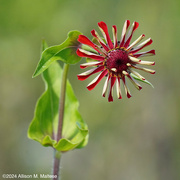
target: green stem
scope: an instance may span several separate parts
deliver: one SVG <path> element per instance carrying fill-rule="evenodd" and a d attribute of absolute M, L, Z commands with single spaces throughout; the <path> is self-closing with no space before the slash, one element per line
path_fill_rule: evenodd
<path fill-rule="evenodd" d="M 60 98 L 59 105 L 59 113 L 58 130 L 56 139 L 57 143 L 62 137 L 62 131 L 63 123 L 64 111 L 65 99 L 66 89 L 67 75 L 69 67 L 69 64 L 64 64 L 62 77 L 61 84 Z M 53 173 L 54 177 L 53 180 L 58 180 L 59 178 L 59 168 L 60 164 L 61 154 L 60 152 L 54 149 L 54 158 Z"/>
<path fill-rule="evenodd" d="M 54 150 L 54 155 L 53 170 L 53 176 L 52 180 L 58 180 L 59 178 L 59 168 L 60 164 L 61 152 L 60 152 L 55 149 Z"/>
<path fill-rule="evenodd" d="M 58 125 L 57 140 L 56 138 L 57 142 L 62 138 L 62 131 L 63 123 L 64 111 L 65 97 L 66 89 L 67 75 L 69 67 L 69 64 L 64 64 L 62 77 L 61 86 L 60 98 L 59 105 L 59 120 Z"/>

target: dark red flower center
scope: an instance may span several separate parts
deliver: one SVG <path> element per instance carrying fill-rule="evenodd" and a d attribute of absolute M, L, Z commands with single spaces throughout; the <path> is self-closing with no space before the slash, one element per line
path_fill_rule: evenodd
<path fill-rule="evenodd" d="M 107 69 L 113 74 L 117 76 L 120 75 L 121 77 L 122 71 L 126 70 L 124 71 L 126 71 L 128 67 L 127 65 L 130 61 L 128 57 L 128 52 L 125 50 L 121 48 L 118 48 L 114 49 L 108 52 L 108 54 L 106 58 L 105 57 L 105 62 L 104 64 Z"/>

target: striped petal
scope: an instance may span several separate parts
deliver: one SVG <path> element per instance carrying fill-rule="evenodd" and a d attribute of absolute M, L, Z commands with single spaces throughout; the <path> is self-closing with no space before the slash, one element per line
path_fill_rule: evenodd
<path fill-rule="evenodd" d="M 108 30 L 106 23 L 105 23 L 102 21 L 98 23 L 99 28 L 101 31 L 103 35 L 103 36 L 105 39 L 110 49 L 113 49 L 113 44 L 109 35 Z"/>
<path fill-rule="evenodd" d="M 120 77 L 117 77 L 116 85 L 117 95 L 118 99 L 122 99 L 121 91 L 120 82 Z"/>
<path fill-rule="evenodd" d="M 130 92 L 126 84 L 125 76 L 123 74 L 122 79 L 124 86 L 127 97 L 130 98 L 131 96 Z"/>
<path fill-rule="evenodd" d="M 133 67 L 133 68 L 141 70 L 152 74 L 155 74 L 155 70 L 154 70 L 147 68 L 137 66 L 133 65 L 130 66 Z"/>
<path fill-rule="evenodd" d="M 96 86 L 108 72 L 109 71 L 105 70 L 101 72 L 92 82 L 88 84 L 87 89 L 90 90 L 94 89 Z"/>
<path fill-rule="evenodd" d="M 132 56 L 128 56 L 130 60 L 134 63 L 142 62 L 141 61 L 141 60 Z"/>
<path fill-rule="evenodd" d="M 107 90 L 108 84 L 111 76 L 109 75 L 108 75 L 104 84 L 103 91 L 102 92 L 102 96 L 105 97 Z"/>
<path fill-rule="evenodd" d="M 141 62 L 137 62 L 137 64 L 146 65 L 155 65 L 155 62 L 149 61 L 139 61 Z"/>
<path fill-rule="evenodd" d="M 132 56 L 128 56 L 130 60 L 134 63 L 144 65 L 155 65 L 155 62 L 149 61 L 143 61 L 139 59 Z M 128 62 L 128 64 L 129 64 L 129 63 Z"/>
<path fill-rule="evenodd" d="M 136 54 L 133 54 L 133 56 L 137 58 L 140 57 L 150 56 L 155 55 L 155 50 L 150 50 L 148 51 Z"/>
<path fill-rule="evenodd" d="M 139 38 L 132 43 L 127 49 L 127 50 L 131 50 L 134 46 L 142 40 L 145 36 L 143 33 Z"/>
<path fill-rule="evenodd" d="M 103 62 L 102 61 L 98 62 L 100 61 L 95 61 L 86 63 L 80 65 L 80 68 L 83 69 L 88 67 L 97 66 L 103 65 Z"/>
<path fill-rule="evenodd" d="M 104 61 L 104 57 L 101 56 L 93 53 L 79 48 L 79 50 L 78 48 L 76 52 L 78 56 L 83 57 L 91 58 L 96 60 L 103 61 Z"/>
<path fill-rule="evenodd" d="M 86 79 L 93 74 L 94 74 L 103 70 L 105 68 L 102 66 L 98 67 L 97 67 L 89 70 L 78 75 L 77 74 L 78 80 L 80 80 L 82 81 Z"/>
<path fill-rule="evenodd" d="M 110 88 L 109 86 L 110 89 L 109 90 L 108 101 L 111 102 L 113 101 L 113 87 L 115 83 L 116 79 L 116 77 L 114 76 L 112 76 L 110 82 Z"/>
<path fill-rule="evenodd" d="M 129 45 L 133 35 L 134 31 L 138 28 L 139 24 L 138 22 L 134 22 L 131 27 L 126 38 L 124 47 L 127 48 Z"/>
<path fill-rule="evenodd" d="M 118 47 L 117 36 L 117 28 L 114 24 L 112 27 L 113 39 L 114 44 L 114 48 Z"/>
<path fill-rule="evenodd" d="M 140 44 L 131 51 L 129 52 L 133 54 L 139 51 L 145 47 L 151 44 L 153 43 L 151 42 L 153 42 L 151 38 L 147 39 L 147 40 Z"/>
<path fill-rule="evenodd" d="M 126 20 L 123 27 L 121 38 L 120 43 L 120 47 L 123 47 L 124 45 L 125 38 L 127 31 L 128 28 L 130 24 L 130 21 L 128 20 Z"/>

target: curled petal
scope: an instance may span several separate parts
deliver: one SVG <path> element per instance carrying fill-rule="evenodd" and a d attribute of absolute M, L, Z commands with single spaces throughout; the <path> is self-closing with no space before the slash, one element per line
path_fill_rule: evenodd
<path fill-rule="evenodd" d="M 130 98 L 131 96 L 130 92 L 126 84 L 125 76 L 123 74 L 122 79 L 124 86 L 127 97 Z"/>
<path fill-rule="evenodd" d="M 137 58 L 140 57 L 150 56 L 155 55 L 155 50 L 148 50 L 150 51 L 142 52 L 137 54 L 133 54 L 133 56 Z"/>
<path fill-rule="evenodd" d="M 113 49 L 113 44 L 109 35 L 108 30 L 106 23 L 105 23 L 102 21 L 98 23 L 98 25 L 107 43 L 110 49 Z"/>
<path fill-rule="evenodd" d="M 133 68 L 141 70 L 152 74 L 155 74 L 155 70 L 154 70 L 147 68 L 137 66 L 133 65 L 130 66 L 133 67 Z"/>
<path fill-rule="evenodd" d="M 130 29 L 126 38 L 124 47 L 127 48 L 129 45 L 134 32 L 137 28 L 138 28 L 139 24 L 138 22 L 134 22 L 131 27 L 131 29 Z"/>
<path fill-rule="evenodd" d="M 137 63 L 137 64 L 146 65 L 155 65 L 155 62 L 149 61 L 140 61 L 138 62 Z"/>
<path fill-rule="evenodd" d="M 117 77 L 116 85 L 117 95 L 118 99 L 122 99 L 121 91 L 120 82 L 120 77 Z"/>
<path fill-rule="evenodd" d="M 143 61 L 137 58 L 130 56 L 128 56 L 130 60 L 134 63 L 144 65 L 155 65 L 155 62 L 149 61 Z M 128 64 L 129 64 L 129 63 L 128 62 Z"/>
<path fill-rule="evenodd" d="M 130 60 L 134 63 L 138 63 L 142 61 L 141 60 L 132 56 L 128 56 Z"/>
<path fill-rule="evenodd" d="M 109 91 L 108 100 L 109 102 L 113 101 L 113 87 L 115 83 L 116 79 L 116 77 L 112 76 L 111 78 L 110 85 L 109 89 L 110 87 Z"/>
<path fill-rule="evenodd" d="M 92 82 L 88 84 L 87 89 L 90 90 L 94 89 L 95 87 L 102 79 L 108 72 L 109 71 L 105 70 L 101 72 Z"/>
<path fill-rule="evenodd" d="M 105 97 L 107 90 L 108 84 L 110 79 L 110 75 L 108 75 L 104 84 L 102 95 L 104 97 Z"/>
<path fill-rule="evenodd" d="M 114 48 L 118 47 L 117 36 L 117 27 L 115 25 L 113 26 L 112 27 L 113 36 Z"/>
<path fill-rule="evenodd" d="M 101 61 L 105 60 L 103 59 L 105 58 L 101 56 L 90 52 L 79 48 L 79 50 L 78 48 L 76 52 L 78 56 L 82 57 L 86 57 Z"/>

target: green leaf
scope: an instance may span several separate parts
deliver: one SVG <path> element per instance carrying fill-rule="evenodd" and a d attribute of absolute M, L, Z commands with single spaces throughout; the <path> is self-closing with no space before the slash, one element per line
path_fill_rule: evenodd
<path fill-rule="evenodd" d="M 35 110 L 34 117 L 29 127 L 28 132 L 28 137 L 39 142 L 44 146 L 51 146 L 59 151 L 67 151 L 71 150 L 75 148 L 82 148 L 87 144 L 88 140 L 88 129 L 79 112 L 78 113 L 78 108 L 79 104 L 75 96 L 72 88 L 68 80 L 67 82 L 66 91 L 65 111 L 64 114 L 62 134 L 62 139 L 58 142 L 54 140 L 57 133 L 58 120 L 59 114 L 58 112 L 59 108 L 59 103 L 60 89 L 62 73 L 62 69 L 59 64 L 55 60 L 49 68 L 42 73 L 42 77 L 44 81 L 45 85 L 45 91 L 38 100 L 36 106 Z"/>
<path fill-rule="evenodd" d="M 62 44 L 53 46 L 50 47 L 45 49 L 42 53 L 41 57 L 34 74 L 33 73 L 33 77 L 36 77 L 49 67 L 52 63 L 53 62 L 57 60 L 60 60 L 68 64 L 74 64 L 80 61 L 82 59 L 76 53 L 77 48 L 80 46 L 80 42 L 77 41 L 78 37 L 81 33 L 78 31 L 70 31 L 67 38 Z"/>
<path fill-rule="evenodd" d="M 131 72 L 131 76 L 135 79 L 142 82 L 147 84 L 154 88 L 154 86 L 147 80 L 146 79 L 144 80 L 141 79 L 132 73 Z"/>

